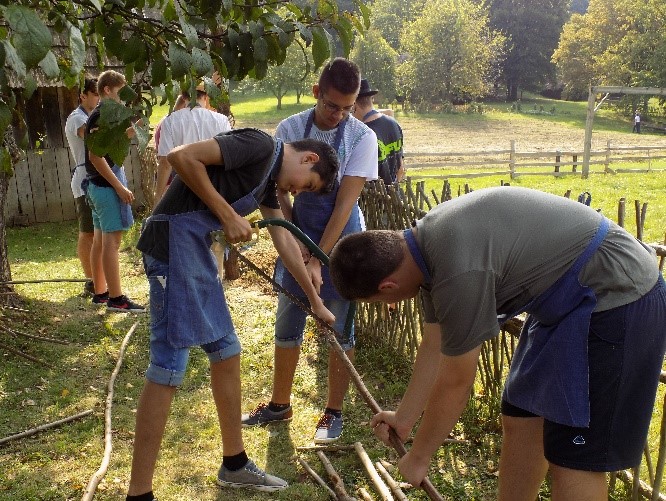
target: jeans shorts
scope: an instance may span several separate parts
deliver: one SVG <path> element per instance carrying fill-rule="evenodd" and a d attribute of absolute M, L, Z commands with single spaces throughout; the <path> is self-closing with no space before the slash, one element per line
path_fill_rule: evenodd
<path fill-rule="evenodd" d="M 635 302 L 609 310 L 593 313 L 588 338 L 590 421 L 588 428 L 571 427 L 544 420 L 544 455 L 549 462 L 567 468 L 586 471 L 611 472 L 634 467 L 640 463 L 653 410 L 658 383 L 666 347 L 666 287 L 661 277 L 651 292 Z M 515 417 L 537 417 L 533 414 L 502 400 L 502 414 Z"/>
<path fill-rule="evenodd" d="M 279 293 L 275 329 L 275 340 L 276 346 L 283 348 L 289 348 L 300 346 L 303 341 L 307 313 L 291 301 L 286 295 Z M 324 305 L 332 312 L 336 319 L 333 327 L 340 335 L 336 335 L 337 340 L 345 351 L 352 349 L 355 344 L 354 329 L 352 323 L 352 329 L 348 336 L 343 335 L 348 310 L 351 302 L 340 300 L 324 300 Z M 304 304 L 309 305 L 307 298 L 301 298 Z"/>
<path fill-rule="evenodd" d="M 168 386 L 179 386 L 183 381 L 189 357 L 190 348 L 176 348 L 167 340 L 168 312 L 168 304 L 167 295 L 169 264 L 144 254 L 144 265 L 150 288 L 150 313 L 151 317 L 150 332 L 150 363 L 146 373 L 146 378 L 152 382 Z M 225 333 L 221 338 L 212 342 L 200 346 L 207 355 L 211 363 L 229 359 L 241 353 L 241 346 L 232 325 L 230 331 Z"/>
<path fill-rule="evenodd" d="M 108 233 L 128 230 L 130 226 L 124 226 L 121 217 L 121 202 L 114 188 L 98 186 L 90 182 L 87 189 L 87 196 L 88 202 L 92 210 L 92 214 L 94 229 L 100 230 L 104 233 Z"/>
<path fill-rule="evenodd" d="M 80 197 L 75 198 L 75 204 L 76 210 L 79 226 L 79 233 L 94 233 L 94 227 L 92 215 L 92 210 L 87 200 L 87 198 L 85 195 Z"/>

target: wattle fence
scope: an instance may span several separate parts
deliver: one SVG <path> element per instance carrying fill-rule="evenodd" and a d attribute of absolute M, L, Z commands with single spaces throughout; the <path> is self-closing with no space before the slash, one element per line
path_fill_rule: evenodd
<path fill-rule="evenodd" d="M 366 184 L 360 202 L 368 229 L 403 229 L 411 226 L 413 220 L 423 217 L 432 206 L 451 199 L 452 195 L 448 181 L 444 181 L 440 197 L 433 191 L 428 195 L 425 190 L 423 180 L 415 183 L 408 179 L 404 185 L 385 186 L 381 181 Z M 407 355 L 413 359 L 417 351 L 423 326 L 423 313 L 419 299 L 411 299 L 388 306 L 382 303 L 357 303 L 356 325 L 359 333 L 366 339 L 375 339 L 379 343 L 386 343 L 398 352 Z M 470 400 L 468 410 L 478 416 L 483 414 L 483 425 L 494 431 L 499 430 L 500 403 L 503 384 L 509 368 L 523 321 L 521 317 L 516 317 L 507 323 L 500 335 L 484 343 L 478 365 L 477 381 L 483 389 L 483 393 Z M 647 499 L 654 501 L 666 501 L 666 495 L 661 493 L 662 480 L 666 461 L 666 379 L 666 371 L 661 372 L 660 385 L 651 428 L 659 430 L 659 444 L 646 444 L 642 464 L 635 469 L 616 472 L 610 475 L 610 487 L 611 491 L 618 480 L 624 482 L 632 492 L 631 500 Z M 641 239 L 647 206 L 636 201 L 635 206 L 638 238 Z M 658 265 L 662 272 L 666 259 L 666 245 L 653 245 L 659 258 Z M 618 203 L 618 225 L 624 226 L 626 203 L 622 198 Z"/>

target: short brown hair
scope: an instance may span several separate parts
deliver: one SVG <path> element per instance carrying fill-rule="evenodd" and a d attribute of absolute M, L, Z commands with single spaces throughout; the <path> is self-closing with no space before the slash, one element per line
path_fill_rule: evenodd
<path fill-rule="evenodd" d="M 116 71 L 112 70 L 107 70 L 100 74 L 97 81 L 97 86 L 98 94 L 102 95 L 104 88 L 108 86 L 110 88 L 122 86 L 126 85 L 126 80 L 124 75 Z"/>
<path fill-rule="evenodd" d="M 401 231 L 387 230 L 369 230 L 363 232 L 353 233 L 342 238 L 333 248 L 330 257 L 329 268 L 332 283 L 340 295 L 347 300 L 362 300 L 377 293 L 381 282 L 399 268 L 405 257 L 405 251 L 402 244 L 404 240 Z"/>

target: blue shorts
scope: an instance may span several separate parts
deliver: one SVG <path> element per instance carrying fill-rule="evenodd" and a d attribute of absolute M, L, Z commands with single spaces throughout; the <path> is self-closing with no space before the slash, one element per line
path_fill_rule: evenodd
<path fill-rule="evenodd" d="M 605 311 L 593 313 L 588 338 L 590 421 L 588 428 L 571 427 L 544 420 L 543 438 L 545 458 L 550 462 L 569 469 L 603 472 L 616 471 L 634 467 L 640 463 L 652 414 L 666 346 L 666 287 L 661 277 L 652 291 L 633 303 Z M 502 400 L 502 414 L 515 417 L 536 417 L 536 415 Z"/>
<path fill-rule="evenodd" d="M 108 233 L 128 230 L 130 226 L 124 226 L 121 217 L 121 202 L 114 188 L 98 186 L 89 182 L 87 190 L 87 196 L 88 202 L 92 210 L 92 216 L 94 229 L 100 230 L 104 233 Z"/>
<path fill-rule="evenodd" d="M 275 340 L 276 346 L 283 348 L 289 348 L 300 346 L 303 341 L 307 313 L 291 301 L 286 295 L 279 293 L 275 329 Z M 343 335 L 348 309 L 349 311 L 350 302 L 342 300 L 324 300 L 324 304 L 336 318 L 333 328 L 342 335 L 336 335 L 337 340 L 345 351 L 352 349 L 355 345 L 355 341 L 353 323 L 351 331 L 347 337 Z M 301 298 L 304 304 L 309 305 L 309 301 L 305 298 Z"/>
<path fill-rule="evenodd" d="M 150 313 L 151 317 L 150 332 L 150 363 L 146 373 L 146 378 L 152 382 L 168 386 L 179 386 L 183 381 L 188 361 L 190 348 L 175 348 L 167 338 L 168 315 L 167 286 L 168 281 L 169 265 L 144 254 L 144 265 L 150 288 Z M 241 353 L 241 346 L 232 325 L 224 329 L 223 338 L 200 346 L 206 352 L 211 363 L 231 358 Z"/>

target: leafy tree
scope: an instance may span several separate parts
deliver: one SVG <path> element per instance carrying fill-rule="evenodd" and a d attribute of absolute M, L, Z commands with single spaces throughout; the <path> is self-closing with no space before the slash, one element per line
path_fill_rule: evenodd
<path fill-rule="evenodd" d="M 269 68 L 284 63 L 289 45 L 300 39 L 312 54 L 314 68 L 318 67 L 331 56 L 331 31 L 335 33 L 348 54 L 355 32 L 367 28 L 370 12 L 364 4 L 357 0 L 358 11 L 341 11 L 334 0 L 319 0 L 314 3 L 304 0 L 277 0 L 273 2 L 218 0 L 74 0 L 66 1 L 30 0 L 1 0 L 0 5 L 0 130 L 4 138 L 13 117 L 16 100 L 8 81 L 17 82 L 27 99 L 37 87 L 35 76 L 38 71 L 46 78 L 73 86 L 81 81 L 88 52 L 96 53 L 100 67 L 111 57 L 124 64 L 127 81 L 133 84 L 134 92 L 128 88 L 122 97 L 133 101 L 134 111 L 148 116 L 157 98 L 173 100 L 181 87 L 193 90 L 202 78 L 212 99 L 219 101 L 226 98 L 210 77 L 215 72 L 227 79 L 265 78 Z M 100 120 L 100 129 L 121 138 L 120 131 L 130 125 L 131 118 L 124 107 L 110 103 Z M 5 140 L 0 149 L 0 207 L 5 207 L 8 179 L 12 172 L 12 158 Z M 105 152 L 99 143 L 89 144 L 98 155 L 108 153 L 115 159 L 124 159 L 129 144 L 124 138 Z M 0 276 L 7 259 L 3 214 L 0 215 Z M 147 128 L 135 127 L 140 145 L 149 140 Z"/>
<path fill-rule="evenodd" d="M 394 100 L 396 93 L 396 70 L 398 54 L 384 39 L 378 30 L 374 29 L 370 29 L 365 34 L 363 38 L 357 39 L 354 48 L 351 53 L 350 58 L 359 65 L 363 77 L 368 79 L 373 87 L 381 91 L 382 96 L 389 100 Z"/>
<path fill-rule="evenodd" d="M 371 25 L 380 32 L 382 36 L 394 50 L 398 51 L 400 48 L 400 34 L 405 24 L 414 20 L 423 9 L 427 0 L 374 0 L 371 5 L 372 10 L 371 17 Z"/>
<path fill-rule="evenodd" d="M 557 45 L 562 27 L 569 16 L 568 9 L 570 0 L 490 0 L 491 25 L 496 29 L 501 31 L 510 39 L 507 56 L 503 65 L 503 77 L 507 90 L 507 97 L 511 100 L 517 100 L 519 89 L 537 90 L 546 83 L 555 80 L 555 68 L 551 61 L 551 57 Z"/>
<path fill-rule="evenodd" d="M 557 50 L 553 53 L 553 59 L 570 97 L 581 97 L 586 95 L 589 84 L 662 87 L 666 85 L 666 9 L 662 0 L 591 0 L 586 15 L 574 15 L 564 27 Z"/>
<path fill-rule="evenodd" d="M 297 92 L 297 101 L 300 102 L 300 97 L 306 89 L 311 87 L 311 83 L 313 72 L 312 61 L 307 52 L 298 44 L 292 44 L 287 50 L 287 55 L 283 65 L 270 67 L 265 78 L 257 82 L 256 89 L 270 92 L 277 98 L 277 110 L 282 109 L 282 99 L 290 90 Z"/>
<path fill-rule="evenodd" d="M 410 100 L 414 102 L 428 101 L 432 102 L 474 98 L 484 95 L 492 84 L 493 64 L 497 62 L 502 52 L 504 37 L 490 28 L 487 14 L 483 7 L 470 0 L 433 0 L 428 3 L 420 15 L 412 22 L 406 25 L 401 36 L 402 52 L 408 56 L 407 60 L 399 66 L 398 72 L 404 83 Z"/>

